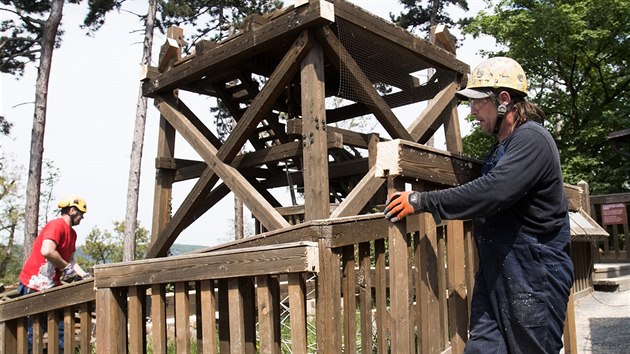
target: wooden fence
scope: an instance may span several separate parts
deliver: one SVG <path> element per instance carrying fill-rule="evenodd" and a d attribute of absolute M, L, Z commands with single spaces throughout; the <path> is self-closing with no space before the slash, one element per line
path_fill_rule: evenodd
<path fill-rule="evenodd" d="M 601 226 L 607 230 L 610 235 L 608 239 L 603 241 L 598 244 L 600 249 L 597 255 L 597 262 L 630 262 L 630 256 L 628 253 L 628 240 L 630 236 L 630 230 L 628 222 L 629 217 L 628 212 L 630 209 L 630 193 L 617 193 L 619 194 L 593 195 L 590 196 L 590 207 L 591 215 Z M 611 215 L 606 215 L 607 212 L 612 212 Z M 619 214 L 625 211 L 625 215 Z"/>

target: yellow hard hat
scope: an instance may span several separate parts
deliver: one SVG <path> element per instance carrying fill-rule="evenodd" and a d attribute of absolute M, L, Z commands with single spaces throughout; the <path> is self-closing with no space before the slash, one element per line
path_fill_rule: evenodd
<path fill-rule="evenodd" d="M 75 207 L 80 211 L 84 213 L 88 212 L 87 211 L 87 205 L 85 201 L 82 197 L 78 196 L 74 196 L 62 199 L 58 202 L 58 207 L 62 209 L 64 208 L 71 207 Z"/>
<path fill-rule="evenodd" d="M 457 92 L 457 95 L 464 99 L 476 99 L 488 97 L 490 89 L 505 88 L 514 90 L 526 96 L 528 85 L 525 73 L 519 63 L 512 59 L 507 57 L 495 57 L 486 60 L 477 66 L 472 72 L 466 88 Z"/>

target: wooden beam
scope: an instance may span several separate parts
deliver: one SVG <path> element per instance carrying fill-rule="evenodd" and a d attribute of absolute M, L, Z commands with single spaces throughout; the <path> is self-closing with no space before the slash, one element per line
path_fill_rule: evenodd
<path fill-rule="evenodd" d="M 332 133 L 339 134 L 342 136 L 343 145 L 367 149 L 371 138 L 371 134 L 362 133 L 327 125 L 326 129 L 329 135 Z M 287 119 L 286 131 L 288 135 L 302 135 L 302 119 Z"/>
<path fill-rule="evenodd" d="M 426 143 L 434 134 L 442 123 L 438 119 L 443 111 L 450 105 L 458 88 L 457 83 L 450 83 L 437 94 L 408 128 L 414 142 Z"/>
<path fill-rule="evenodd" d="M 204 160 L 223 181 L 243 202 L 262 223 L 269 229 L 274 229 L 288 226 L 288 223 L 278 214 L 273 209 L 269 204 L 251 185 L 236 169 L 222 162 L 217 155 L 217 150 L 205 138 L 201 136 L 200 132 L 169 103 L 162 100 L 157 106 L 160 111 L 166 118 L 189 143 L 197 153 L 201 155 Z"/>
<path fill-rule="evenodd" d="M 323 43 L 326 53 L 332 61 L 346 67 L 348 71 L 352 76 L 356 84 L 356 88 L 368 97 L 373 105 L 372 112 L 388 133 L 394 138 L 399 138 L 411 140 L 409 133 L 394 114 L 383 98 L 374 87 L 358 65 L 344 47 L 339 40 L 331 30 L 327 28 L 323 28 L 317 31 L 319 40 Z M 340 58 L 345 58 L 342 62 Z"/>
<path fill-rule="evenodd" d="M 2 303 L 0 307 L 0 322 L 4 322 L 10 320 L 60 309 L 70 306 L 77 305 L 82 303 L 94 301 L 96 295 L 93 284 L 93 280 L 90 279 L 61 286 L 55 287 L 35 293 L 18 297 Z"/>
<path fill-rule="evenodd" d="M 143 85 L 143 96 L 152 97 L 159 93 L 167 93 L 200 79 L 205 76 L 212 76 L 223 71 L 232 66 L 234 62 L 248 58 L 270 47 L 279 41 L 292 37 L 307 28 L 326 25 L 334 21 L 334 9 L 331 3 L 321 0 L 311 2 L 308 7 L 295 9 L 262 25 L 254 31 L 250 31 L 218 45 L 217 47 L 203 52 L 181 65 L 177 65 L 169 71 L 158 76 L 156 80 L 145 81 Z"/>
<path fill-rule="evenodd" d="M 373 166 L 352 190 L 340 204 L 331 214 L 331 218 L 354 215 L 358 214 L 361 210 L 384 183 L 384 179 L 380 178 L 376 176 L 376 166 Z"/>
<path fill-rule="evenodd" d="M 126 296 L 121 289 L 109 288 L 101 288 L 97 290 L 96 301 L 97 305 L 96 310 L 96 315 L 100 324 L 96 328 L 96 338 L 98 345 L 98 353 L 123 353 L 127 352 L 127 340 L 126 331 L 127 325 L 124 310 L 126 307 Z"/>
<path fill-rule="evenodd" d="M 379 143 L 378 147 L 376 167 L 376 176 L 380 177 L 391 176 L 401 176 L 413 179 L 418 179 L 448 186 L 457 186 L 473 180 L 480 176 L 481 163 L 476 160 L 453 154 L 419 144 L 398 139 L 392 141 Z"/>
<path fill-rule="evenodd" d="M 318 250 L 315 244 L 311 242 L 290 242 L 273 246 L 251 247 L 242 249 L 215 251 L 208 253 L 178 256 L 156 259 L 101 265 L 95 267 L 95 279 L 99 279 L 95 285 L 99 288 L 108 287 L 121 287 L 133 285 L 148 285 L 156 283 L 164 283 L 229 278 L 270 274 L 300 272 L 317 272 L 319 268 L 318 257 Z"/>

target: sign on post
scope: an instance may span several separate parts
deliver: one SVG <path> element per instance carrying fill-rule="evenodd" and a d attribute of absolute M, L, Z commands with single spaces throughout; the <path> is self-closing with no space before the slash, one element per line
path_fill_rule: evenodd
<path fill-rule="evenodd" d="M 616 203 L 612 204 L 601 204 L 602 225 L 623 225 L 628 223 L 627 219 L 627 215 L 626 206 L 624 203 Z"/>

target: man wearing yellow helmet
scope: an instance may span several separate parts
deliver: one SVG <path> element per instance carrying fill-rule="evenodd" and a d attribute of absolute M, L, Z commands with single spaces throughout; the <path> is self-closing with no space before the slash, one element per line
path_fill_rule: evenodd
<path fill-rule="evenodd" d="M 91 276 L 74 262 L 77 235 L 73 227 L 80 223 L 88 209 L 84 199 L 78 196 L 73 196 L 59 201 L 58 206 L 61 211 L 61 216 L 47 223 L 36 238 L 29 257 L 26 261 L 19 276 L 18 292 L 22 295 L 51 288 L 60 285 L 64 282 L 68 283 L 80 279 Z M 63 348 L 63 322 L 60 322 L 59 332 L 60 348 Z M 29 348 L 32 344 L 32 328 L 29 324 L 28 332 Z"/>
<path fill-rule="evenodd" d="M 469 102 L 471 113 L 477 120 L 483 132 L 497 136 L 497 142 L 484 160 L 481 177 L 464 185 L 443 190 L 426 192 L 396 192 L 388 198 L 385 214 L 390 221 L 395 222 L 412 213 L 430 212 L 438 223 L 443 219 L 474 219 L 474 235 L 479 255 L 479 269 L 476 275 L 471 307 L 470 336 L 465 348 L 465 353 L 558 353 L 563 346 L 562 337 L 568 299 L 573 280 L 573 266 L 569 255 L 570 235 L 569 219 L 558 150 L 549 132 L 541 124 L 545 115 L 537 105 L 527 101 L 527 79 L 521 66 L 511 58 L 498 57 L 486 60 L 473 70 L 467 87 L 456 94 L 459 98 Z"/>

